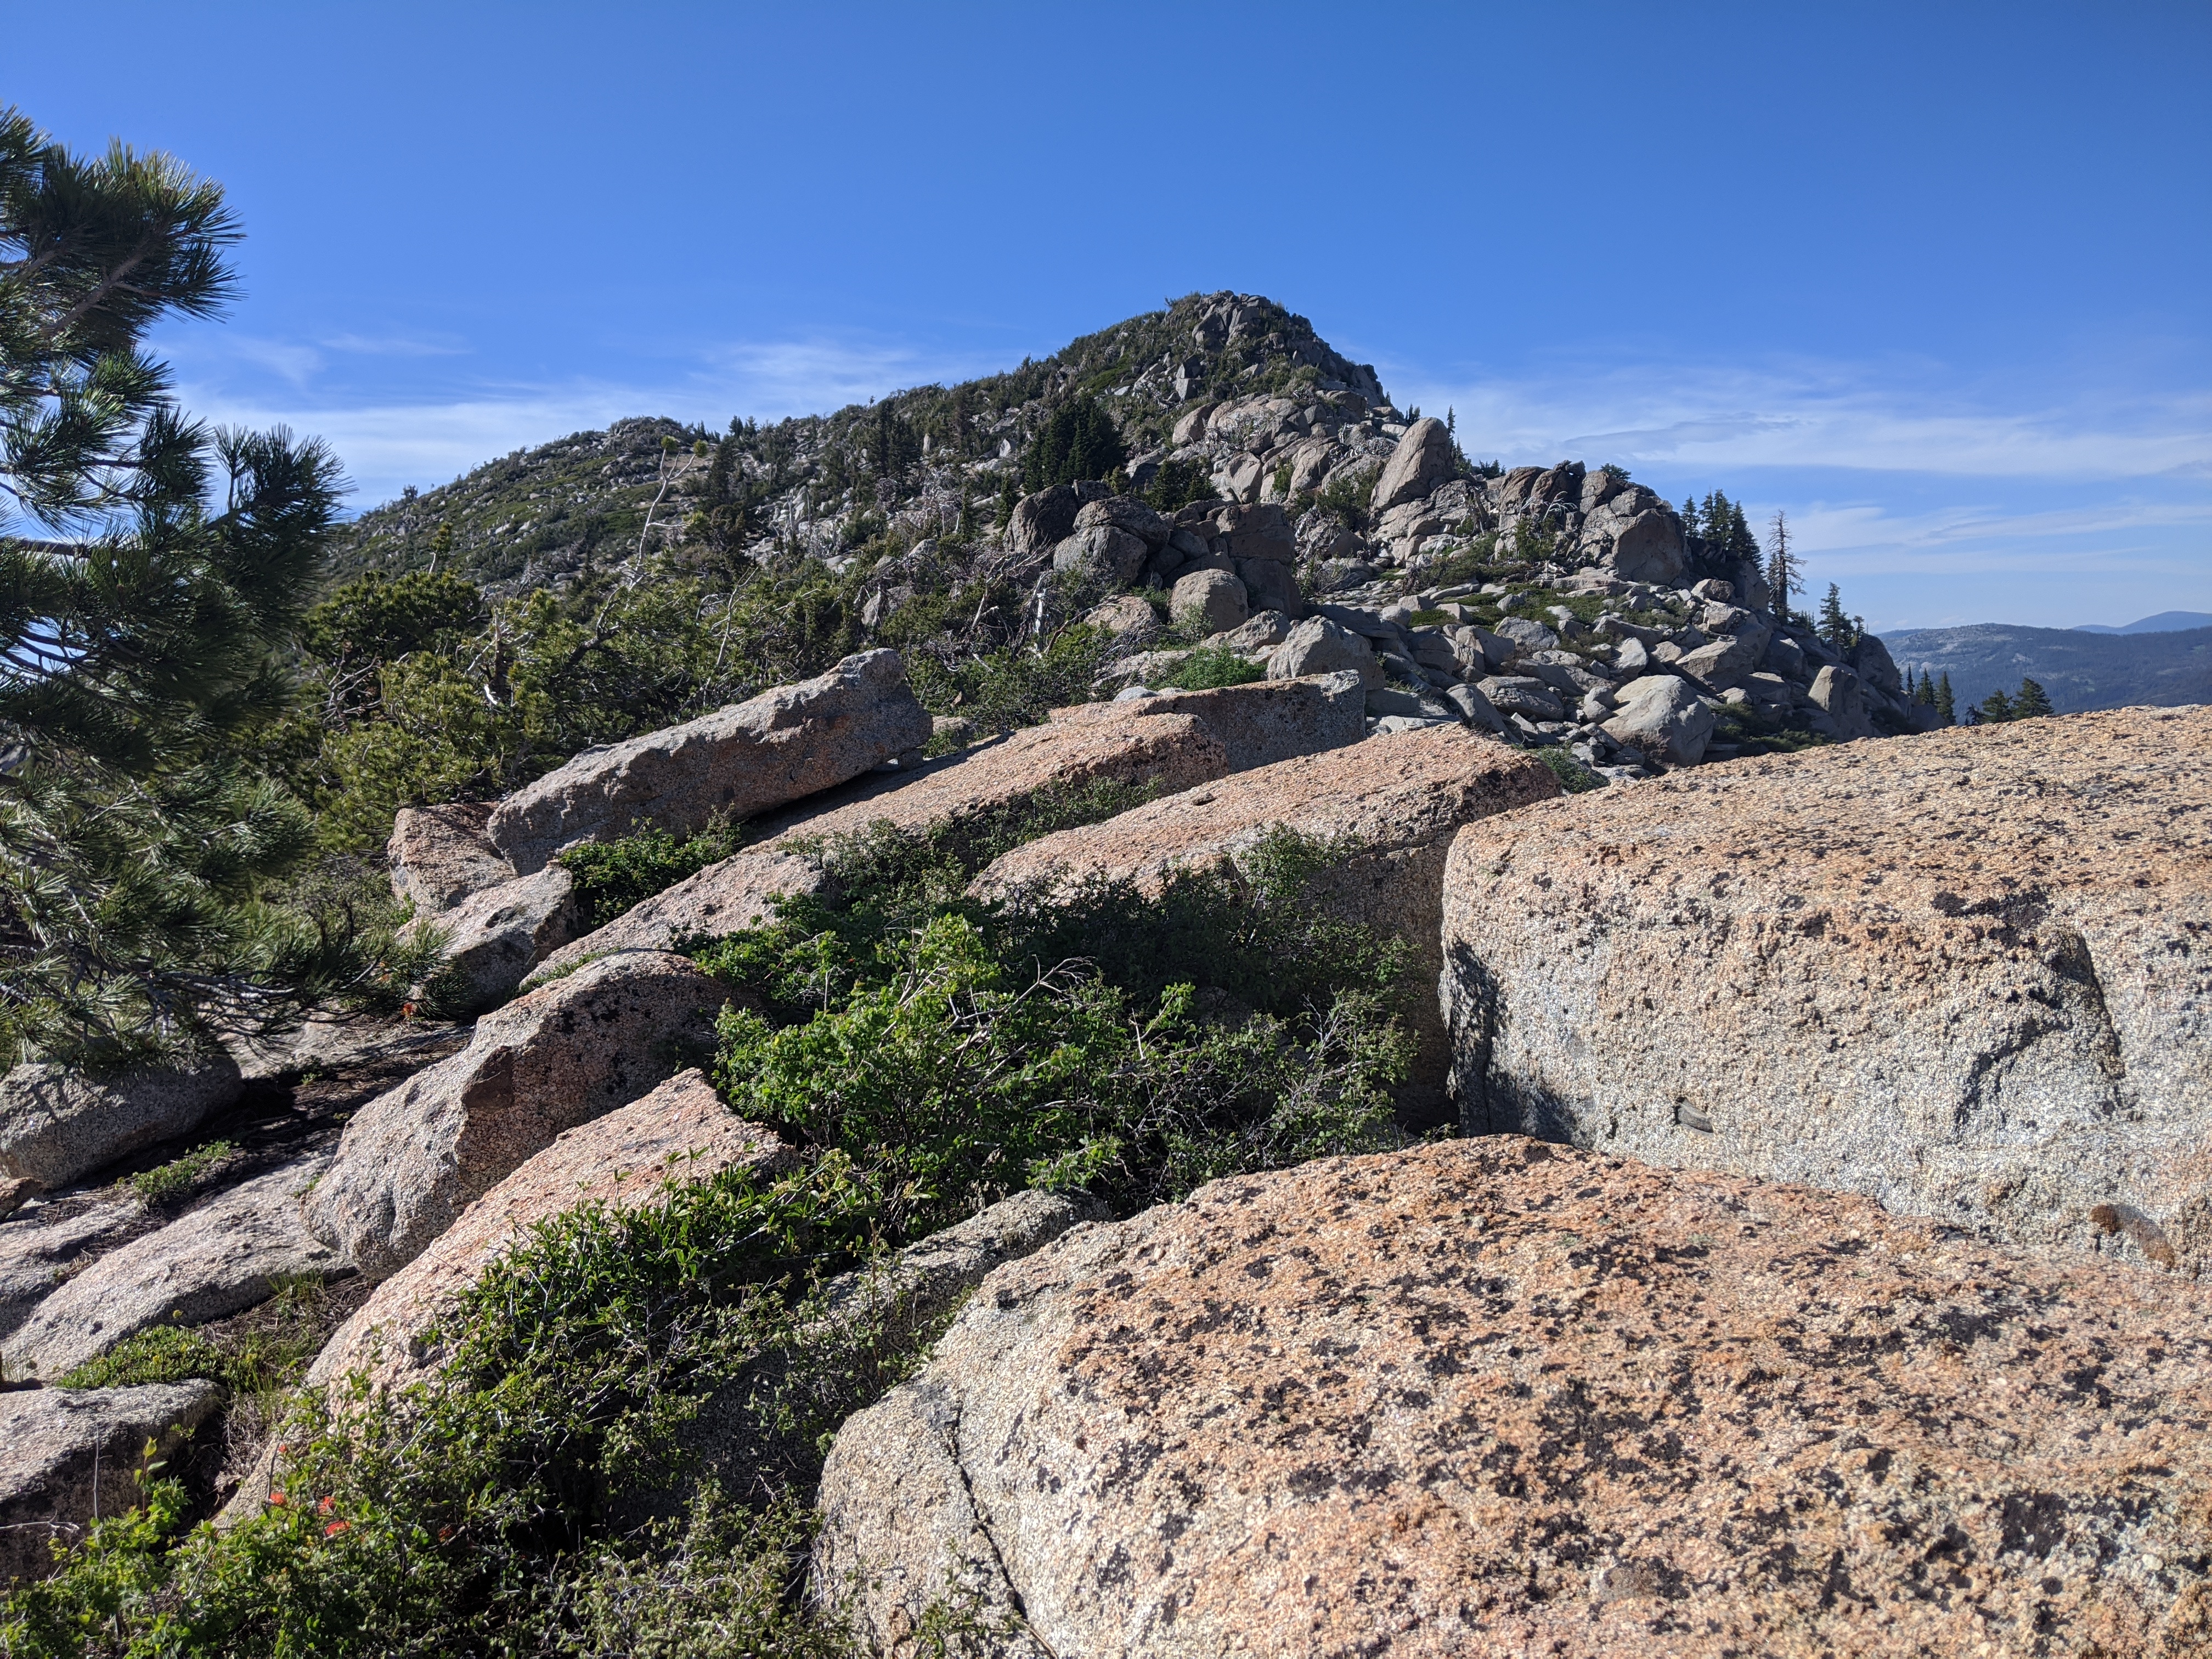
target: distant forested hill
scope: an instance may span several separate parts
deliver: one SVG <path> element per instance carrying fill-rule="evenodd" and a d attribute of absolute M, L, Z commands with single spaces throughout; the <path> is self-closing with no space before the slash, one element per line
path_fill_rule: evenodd
<path fill-rule="evenodd" d="M 1882 636 L 1897 664 L 1908 674 L 1950 675 L 1958 707 L 1980 702 L 1991 690 L 2015 691 L 2024 676 L 2041 684 L 2059 713 L 2133 705 L 2177 705 L 2212 702 L 2212 627 L 2125 635 L 1997 624 L 1895 632 Z"/>

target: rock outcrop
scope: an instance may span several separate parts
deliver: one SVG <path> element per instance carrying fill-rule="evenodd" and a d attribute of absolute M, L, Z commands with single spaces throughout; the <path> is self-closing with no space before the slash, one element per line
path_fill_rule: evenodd
<path fill-rule="evenodd" d="M 465 802 L 398 810 L 386 848 L 394 894 L 413 902 L 417 919 L 428 918 L 455 907 L 475 893 L 512 881 L 516 872 L 489 840 L 485 830 L 494 805 L 489 802 Z"/>
<path fill-rule="evenodd" d="M 1671 1164 L 1703 1166 L 1865 1193 L 1887 1206 L 2039 1248 L 2094 1251 L 2200 1273 L 2212 1259 L 2212 708 L 2108 711 L 1742 762 L 1473 825 L 1454 845 L 1444 896 L 1445 1000 L 1455 1037 L 1455 1087 L 1467 1128 L 1526 1131 Z"/>
<path fill-rule="evenodd" d="M 1210 634 L 1236 629 L 1248 619 L 1250 607 L 1248 593 L 1243 583 L 1233 574 L 1214 569 L 1204 569 L 1178 578 L 1171 592 L 1170 618 L 1178 625 L 1204 628 Z"/>
<path fill-rule="evenodd" d="M 1372 512 L 1380 514 L 1431 493 L 1453 476 L 1456 449 L 1444 422 L 1431 418 L 1422 418 L 1407 426 L 1390 459 L 1377 478 L 1370 501 Z"/>
<path fill-rule="evenodd" d="M 797 850 L 827 837 L 860 835 L 878 823 L 916 831 L 1019 811 L 1043 793 L 1078 793 L 1105 783 L 1174 791 L 1282 757 L 1353 743 L 1364 732 L 1356 685 L 1344 678 L 1322 676 L 1294 683 L 1246 685 L 1194 692 L 1174 692 L 1121 702 L 1079 705 L 1000 742 L 923 766 L 908 780 L 886 780 L 853 799 L 778 817 L 770 838 L 684 880 L 547 958 L 541 976 L 616 950 L 664 948 L 684 937 L 732 933 L 769 919 L 777 897 L 827 891 L 828 879 L 820 863 Z"/>
<path fill-rule="evenodd" d="M 54 1063 L 18 1065 L 0 1079 L 0 1170 L 15 1202 L 33 1191 L 57 1188 L 146 1146 L 190 1132 L 237 1099 L 243 1084 L 238 1065 L 227 1055 L 216 1054 L 187 1070 L 143 1067 L 97 1076 Z"/>
<path fill-rule="evenodd" d="M 1271 678 L 1285 679 L 1345 672 L 1358 674 L 1364 687 L 1380 687 L 1383 678 L 1381 665 L 1366 641 L 1326 617 L 1310 617 L 1297 623 L 1266 657 L 1267 671 Z"/>
<path fill-rule="evenodd" d="M 1261 767 L 1152 802 L 1101 823 L 1056 833 L 1005 854 L 977 878 L 974 890 L 988 896 L 1022 887 L 1108 878 L 1156 890 L 1173 870 L 1227 862 L 1279 827 L 1340 845 L 1346 854 L 1324 878 L 1327 896 L 1348 917 L 1411 945 L 1408 1011 L 1418 1046 L 1407 1110 L 1427 1118 L 1442 1101 L 1449 1046 L 1431 991 L 1442 965 L 1437 948 L 1445 861 L 1455 831 L 1476 819 L 1559 794 L 1553 773 L 1533 759 L 1453 726 L 1392 736 Z"/>
<path fill-rule="evenodd" d="M 224 1191 L 180 1218 L 100 1256 L 43 1299 L 4 1344 L 6 1376 L 57 1379 L 154 1325 L 201 1325 L 263 1303 L 286 1279 L 344 1277 L 351 1271 L 331 1246 L 307 1232 L 300 1200 L 329 1165 L 328 1155 L 311 1155 Z"/>
<path fill-rule="evenodd" d="M 529 875 L 477 891 L 423 925 L 434 927 L 445 937 L 444 976 L 455 1013 L 472 1013 L 494 1006 L 509 998 L 534 966 L 576 935 L 581 921 L 569 871 L 554 864 Z"/>
<path fill-rule="evenodd" d="M 532 1225 L 587 1203 L 628 1210 L 654 1201 L 671 1182 L 706 1181 L 734 1166 L 770 1170 L 790 1156 L 771 1130 L 734 1116 L 696 1067 L 672 1078 L 633 1103 L 562 1133 L 465 1208 L 458 1220 L 411 1261 L 382 1283 L 326 1343 L 307 1374 L 307 1384 L 317 1387 L 362 1370 L 375 1386 L 399 1389 L 436 1365 L 442 1352 L 422 1340 L 469 1286 Z"/>
<path fill-rule="evenodd" d="M 1716 716 L 1686 681 L 1671 675 L 1648 675 L 1631 681 L 1613 693 L 1619 711 L 1601 723 L 1603 730 L 1619 742 L 1637 748 L 1650 758 L 1662 760 L 1673 766 L 1693 766 L 1702 757 L 1716 725 Z"/>
<path fill-rule="evenodd" d="M 1616 1656 L 2197 1652 L 2212 1630 L 2212 1288 L 2008 1254 L 1885 1215 L 1872 1203 L 1492 1137 L 1221 1182 L 1119 1225 L 1085 1227 L 985 1281 L 918 1378 L 847 1422 L 823 1473 L 817 1592 L 848 1603 L 873 1651 L 910 1654 L 932 1604 L 969 1607 L 1010 1654 L 1203 1653 Z"/>
<path fill-rule="evenodd" d="M 680 833 L 704 829 L 714 817 L 743 819 L 848 780 L 928 742 L 932 724 L 907 685 L 902 662 L 895 652 L 878 650 L 851 657 L 817 678 L 777 689 L 689 723 L 586 752 L 501 801 L 488 820 L 487 836 L 520 874 L 533 873 L 569 846 L 625 834 L 639 821 Z"/>
<path fill-rule="evenodd" d="M 113 1190 L 65 1205 L 37 1205 L 20 1211 L 0 1224 L 0 1352 L 5 1352 L 4 1340 L 12 1335 L 33 1311 L 88 1261 L 118 1247 L 145 1229 L 143 1206 L 129 1194 Z"/>
<path fill-rule="evenodd" d="M 684 1048 L 705 1050 L 715 1015 L 728 998 L 724 988 L 683 957 L 656 951 L 627 951 L 587 963 L 479 1020 L 468 1047 L 373 1101 L 348 1122 L 333 1162 L 308 1198 L 307 1218 L 313 1233 L 372 1279 L 383 1279 L 407 1264 L 456 1222 L 466 1206 L 568 1129 L 630 1103 L 676 1071 Z"/>
<path fill-rule="evenodd" d="M 135 1477 L 150 1440 L 156 1462 L 168 1457 L 222 1405 L 222 1389 L 211 1381 L 88 1390 L 20 1389 L 0 1392 L 0 1584 L 46 1577 L 54 1567 L 53 1545 L 76 1542 L 96 1518 L 121 1516 L 141 1502 Z"/>
<path fill-rule="evenodd" d="M 1197 690 L 1168 690 L 1128 702 L 1081 704 L 1052 712 L 1054 728 L 1096 726 L 1144 732 L 1146 721 L 1180 716 L 1194 719 L 1223 750 L 1223 771 L 1210 775 L 1240 773 L 1299 756 L 1317 754 L 1356 743 L 1365 734 L 1360 686 L 1353 674 L 1340 672 Z"/>

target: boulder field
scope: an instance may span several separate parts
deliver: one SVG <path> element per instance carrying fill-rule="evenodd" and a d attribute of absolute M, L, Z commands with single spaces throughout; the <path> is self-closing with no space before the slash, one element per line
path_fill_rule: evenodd
<path fill-rule="evenodd" d="M 1443 891 L 1443 1007 L 1453 1033 L 1455 1091 L 1468 1132 L 1522 1131 L 1662 1164 L 1722 1170 L 1868 1194 L 1894 1212 L 1930 1217 L 2037 1248 L 2098 1253 L 2197 1274 L 2212 1259 L 2212 708 L 2113 710 L 1734 763 L 1473 823 L 1453 843 Z"/>
<path fill-rule="evenodd" d="M 1886 1214 L 1870 1201 L 1719 1175 L 1671 1170 L 1505 1135 L 1223 1181 L 1120 1224 L 1083 1227 L 985 1280 L 920 1376 L 847 1421 L 823 1473 L 817 1593 L 848 1597 L 874 1652 L 914 1654 L 933 1603 L 970 1606 L 1006 1655 L 1577 1656 L 2200 1654 L 2212 1638 L 2212 1287 L 1996 1249 Z"/>
<path fill-rule="evenodd" d="M 210 1443 L 213 1384 L 84 1390 L 51 1385 L 154 1324 L 222 1322 L 305 1277 L 355 1282 L 307 1379 L 407 1385 L 443 1362 L 436 1322 L 531 1227 L 586 1201 L 627 1208 L 732 1167 L 783 1170 L 808 1152 L 731 1114 L 698 1069 L 732 991 L 674 948 L 761 921 L 788 895 L 837 896 L 830 843 L 885 827 L 988 845 L 1041 811 L 1127 810 L 1013 847 L 975 878 L 979 900 L 1233 862 L 1279 828 L 1325 845 L 1327 899 L 1409 949 L 1407 1017 L 1419 1048 L 1401 1126 L 1462 1138 L 1226 1182 L 1115 1223 L 1085 1195 L 1022 1192 L 823 1286 L 823 1328 L 849 1319 L 909 1344 L 963 1310 L 920 1375 L 845 1423 L 823 1474 L 813 1593 L 849 1610 L 878 1653 L 921 1652 L 948 1601 L 976 1612 L 1002 1654 L 2147 1654 L 2212 1653 L 2212 708 L 2124 710 L 1737 760 L 1563 798 L 1559 770 L 1503 736 L 1575 708 L 1686 769 L 1717 718 L 1709 687 L 1757 658 L 1746 612 L 1695 647 L 1619 619 L 1608 678 L 1530 617 L 1443 629 L 1327 602 L 1245 615 L 1223 647 L 1266 658 L 1274 678 L 1200 691 L 1138 686 L 932 762 L 911 752 L 928 726 L 890 652 L 574 763 L 501 805 L 404 814 L 391 841 L 394 889 L 444 933 L 481 1017 L 430 1042 L 324 1030 L 291 1064 L 362 1068 L 348 1116 L 160 1210 L 113 1178 L 238 1127 L 290 1087 L 263 1066 L 87 1077 L 28 1065 L 1 1082 L 0 1318 L 9 1380 L 0 1499 L 19 1545 L 0 1572 L 41 1571 L 45 1545 L 118 1502 L 117 1458 Z M 1072 492 L 1064 523 L 1030 513 L 1044 557 L 1188 562 L 1185 617 L 1225 620 L 1285 568 L 1278 513 L 1212 503 L 1188 526 Z M 606 1495 L 617 1529 L 678 1515 L 702 1472 L 737 1492 L 817 1455 L 760 1426 L 769 1359 L 720 1386 L 683 1431 L 690 1473 Z M 677 830 L 746 816 L 755 842 L 588 934 L 561 848 L 650 823 Z M 1656 510 L 1600 483 L 1588 508 L 1618 563 L 1666 564 Z M 1376 486 L 1401 520 L 1439 490 L 1426 436 Z M 1807 658 L 1812 701 L 1849 726 L 1853 683 Z M 232 1520 L 264 1501 L 277 1450 L 266 1447 L 231 1498 Z M 1491 481 L 1523 511 L 1576 479 Z"/>

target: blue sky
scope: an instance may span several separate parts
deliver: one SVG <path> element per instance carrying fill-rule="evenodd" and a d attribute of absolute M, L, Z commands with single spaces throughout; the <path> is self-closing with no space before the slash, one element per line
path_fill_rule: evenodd
<path fill-rule="evenodd" d="M 1720 486 L 1764 521 L 1785 507 L 1814 575 L 1880 628 L 1999 619 L 2063 627 L 2212 602 L 2212 6 L 2194 4 L 844 6 L 234 5 L 11 8 L 1 92 L 70 144 L 167 149 L 226 184 L 244 220 L 246 296 L 224 324 L 173 327 L 160 339 L 198 413 L 320 432 L 341 452 L 364 506 L 512 449 L 636 412 L 722 422 L 823 409 L 902 386 L 998 369 L 1182 292 L 1226 288 L 1272 295 L 1381 374 L 1399 404 L 1453 410 L 1469 453 L 1518 463 L 1617 460 L 1674 499 Z"/>

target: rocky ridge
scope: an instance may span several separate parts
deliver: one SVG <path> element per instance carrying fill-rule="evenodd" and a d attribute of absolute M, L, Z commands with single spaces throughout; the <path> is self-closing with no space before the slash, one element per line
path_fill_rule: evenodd
<path fill-rule="evenodd" d="M 1282 675 L 1362 666 L 1376 720 L 1456 720 L 1568 752 L 1596 774 L 1627 776 L 1743 753 L 1926 728 L 1935 716 L 1913 701 L 1877 638 L 1833 649 L 1795 615 L 1777 615 L 1757 562 L 1705 544 L 1657 494 L 1613 465 L 1475 466 L 1443 422 L 1394 406 L 1373 372 L 1331 349 L 1307 321 L 1260 295 L 1189 295 L 1004 376 L 905 392 L 826 416 L 711 434 L 663 422 L 634 422 L 495 463 L 453 485 L 362 516 L 348 560 L 357 569 L 421 568 L 429 525 L 458 529 L 457 565 L 500 593 L 573 581 L 589 570 L 653 554 L 733 568 L 799 561 L 835 583 L 863 639 L 910 647 L 926 642 L 901 617 L 921 599 L 973 592 L 962 609 L 1013 623 L 1001 589 L 1021 595 L 1019 631 L 1033 635 L 1087 619 L 1114 638 L 1105 684 L 1163 684 L 1200 641 Z M 1111 477 L 1019 492 L 1036 443 L 1055 412 L 1084 398 L 1109 410 L 1128 458 Z M 1368 647 L 1311 628 L 1315 613 Z"/>
<path fill-rule="evenodd" d="M 1198 1651 L 1233 1629 L 1283 1652 L 1547 1644 L 1561 1651 L 1965 1651 L 1968 1632 L 2050 1629 L 2118 1651 L 2185 1651 L 2211 1617 L 2203 1293 L 2204 904 L 2203 711 L 2135 711 L 1699 764 L 1729 704 L 1712 683 L 1791 648 L 1832 721 L 1884 660 L 1817 661 L 1705 576 L 1642 603 L 1631 580 L 1589 566 L 1589 622 L 1493 603 L 1478 621 L 1301 598 L 1254 610 L 1297 535 L 1277 502 L 1212 502 L 1152 518 L 1075 489 L 1029 513 L 1040 578 L 1145 550 L 1136 578 L 1208 576 L 1191 617 L 1238 586 L 1247 611 L 1214 647 L 1264 678 L 1205 690 L 1133 683 L 1022 733 L 917 763 L 918 709 L 888 651 L 741 706 L 703 743 L 683 726 L 587 756 L 537 800 L 620 802 L 498 848 L 519 804 L 413 812 L 394 830 L 392 878 L 430 921 L 514 915 L 501 961 L 538 981 L 432 1053 L 366 1042 L 343 1066 L 388 1066 L 327 1128 L 198 1192 L 182 1212 L 127 1220 L 84 1182 L 202 1122 L 207 1102 L 161 1129 L 169 1081 L 103 1115 L 35 1069 L 14 1078 L 24 1146 L 66 1152 L 0 1226 L 0 1286 L 20 1412 L 66 1419 L 87 1390 L 51 1386 L 137 1331 L 231 1318 L 301 1277 L 361 1287 L 326 1322 L 314 1382 L 368 1364 L 413 1377 L 438 1364 L 425 1325 L 526 1230 L 579 1199 L 628 1209 L 702 1171 L 793 1156 L 769 1125 L 739 1122 L 691 1066 L 732 994 L 669 946 L 754 921 L 835 873 L 809 843 L 882 825 L 930 834 L 1016 816 L 1058 788 L 1100 787 L 1098 816 L 1006 851 L 976 880 L 977 895 L 1109 878 L 1153 884 L 1286 827 L 1333 848 L 1328 896 L 1411 949 L 1427 1072 L 1453 1071 L 1462 1140 L 1229 1183 L 1105 1227 L 1065 1198 L 1026 1193 L 897 1257 L 897 1299 L 935 1316 L 975 1294 L 925 1375 L 839 1431 L 825 1479 L 818 1585 L 853 1584 L 877 1645 L 904 1652 L 951 1576 L 1012 1623 L 998 1651 Z M 750 815 L 762 839 L 592 934 L 559 945 L 523 896 L 557 845 L 699 818 L 701 803 Z M 1534 714 L 1575 690 L 1608 717 L 1623 787 L 1561 799 Z M 87 1520 L 94 1488 L 23 1452 L 0 1477 L 46 1529 Z M 1436 499 L 1438 446 L 1409 426 L 1370 486 L 1385 514 Z M 694 1452 L 735 1479 L 771 1455 L 734 1397 L 701 1414 Z M 1614 489 L 1584 514 L 1613 562 L 1654 558 L 1656 509 Z M 198 1395 L 114 1402 L 133 1433 L 190 1432 Z M 1680 598 L 1715 626 L 1692 647 L 1646 624 Z M 1495 512 L 1549 512 L 1535 481 L 1505 475 Z M 1515 1129 L 1602 1148 L 1557 1152 Z M 264 1501 L 249 1474 L 229 1512 Z"/>

